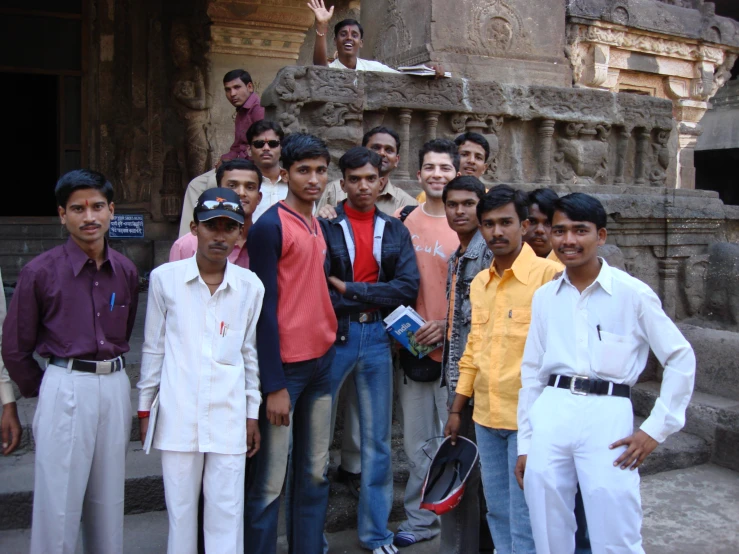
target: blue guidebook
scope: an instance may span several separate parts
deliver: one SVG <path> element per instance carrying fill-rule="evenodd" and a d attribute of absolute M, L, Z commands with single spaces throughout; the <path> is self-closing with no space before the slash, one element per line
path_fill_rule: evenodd
<path fill-rule="evenodd" d="M 418 344 L 415 338 L 415 334 L 425 323 L 424 319 L 412 308 L 401 305 L 388 316 L 384 320 L 388 333 L 412 354 L 420 359 L 436 349 L 440 345 L 422 345 Z"/>

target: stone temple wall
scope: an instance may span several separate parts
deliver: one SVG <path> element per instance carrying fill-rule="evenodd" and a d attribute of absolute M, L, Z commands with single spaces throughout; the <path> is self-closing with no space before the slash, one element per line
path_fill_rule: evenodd
<path fill-rule="evenodd" d="M 425 141 L 435 138 L 453 138 L 467 129 L 485 134 L 491 145 L 490 171 L 483 177 L 491 183 L 508 183 L 527 190 L 548 185 L 561 192 L 582 191 L 595 194 L 603 201 L 609 215 L 609 242 L 620 247 L 628 271 L 650 284 L 660 295 L 668 313 L 679 320 L 700 313 L 704 295 L 704 283 L 710 243 L 735 238 L 739 213 L 722 203 L 715 192 L 666 188 L 666 169 L 674 154 L 671 140 L 672 102 L 647 96 L 548 86 L 528 86 L 456 79 L 437 80 L 383 73 L 360 73 L 323 68 L 294 66 L 283 68 L 261 97 L 269 118 L 275 119 L 289 132 L 311 132 L 327 140 L 333 158 L 332 177 L 339 177 L 336 163 L 345 150 L 360 143 L 363 133 L 376 125 L 385 124 L 399 131 L 401 161 L 392 181 L 413 193 L 418 190 L 416 153 Z"/>

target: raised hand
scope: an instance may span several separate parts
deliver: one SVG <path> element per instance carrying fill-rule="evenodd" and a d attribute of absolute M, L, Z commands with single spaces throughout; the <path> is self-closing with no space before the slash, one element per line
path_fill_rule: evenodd
<path fill-rule="evenodd" d="M 324 0 L 310 0 L 307 5 L 310 9 L 314 12 L 317 26 L 320 24 L 326 26 L 330 21 L 333 15 L 334 11 L 334 6 L 327 10 L 325 6 Z"/>

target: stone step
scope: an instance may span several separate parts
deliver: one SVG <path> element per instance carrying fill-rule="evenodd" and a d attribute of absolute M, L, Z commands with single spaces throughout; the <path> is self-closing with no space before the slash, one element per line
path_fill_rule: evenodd
<path fill-rule="evenodd" d="M 23 255 L 27 254 L 36 256 L 54 247 L 65 243 L 67 239 L 61 238 L 8 238 L 4 236 L 0 241 L 0 255 L 4 256 Z"/>
<path fill-rule="evenodd" d="M 653 475 L 667 471 L 687 468 L 707 463 L 711 456 L 711 449 L 707 442 L 696 436 L 681 431 L 670 436 L 647 457 L 639 470 L 642 476 Z M 635 429 L 641 426 L 645 418 L 635 416 L 634 421 Z"/>
<path fill-rule="evenodd" d="M 695 387 L 696 391 L 732 399 L 739 401 L 739 333 L 703 327 L 682 323 L 678 326 L 685 337 L 690 343 L 696 355 L 697 367 Z"/>
<path fill-rule="evenodd" d="M 0 218 L 0 236 L 5 239 L 26 238 L 41 238 L 66 239 L 68 233 L 57 217 L 41 218 L 6 218 Z"/>
<path fill-rule="evenodd" d="M 710 462 L 738 471 L 739 467 L 739 401 L 698 391 L 693 394 L 690 404 L 686 411 L 686 424 L 682 432 L 701 438 L 708 445 L 711 453 Z M 647 417 L 651 411 L 659 394 L 660 383 L 655 381 L 649 381 L 643 383 L 639 383 L 632 389 L 632 400 L 635 414 L 642 417 Z"/>

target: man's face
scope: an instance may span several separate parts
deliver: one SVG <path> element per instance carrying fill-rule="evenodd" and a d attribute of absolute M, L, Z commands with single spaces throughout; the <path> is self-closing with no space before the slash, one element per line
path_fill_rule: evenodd
<path fill-rule="evenodd" d="M 275 167 L 279 162 L 281 154 L 281 142 L 278 136 L 274 131 L 270 129 L 258 135 L 253 138 L 250 146 L 251 154 L 251 158 L 261 171 L 269 170 Z M 268 142 L 272 142 L 272 147 Z"/>
<path fill-rule="evenodd" d="M 481 232 L 488 246 L 495 256 L 507 256 L 521 248 L 524 235 L 528 227 L 528 220 L 520 221 L 513 202 L 482 214 L 480 225 Z"/>
<path fill-rule="evenodd" d="M 369 140 L 366 147 L 380 155 L 382 159 L 382 163 L 379 176 L 384 177 L 388 175 L 397 167 L 400 158 L 398 150 L 398 146 L 395 140 L 391 135 L 384 133 L 375 133 Z"/>
<path fill-rule="evenodd" d="M 363 42 L 359 28 L 355 25 L 348 25 L 341 28 L 335 38 L 335 43 L 336 49 L 340 56 L 345 58 L 358 56 L 359 50 L 363 46 Z"/>
<path fill-rule="evenodd" d="M 478 223 L 476 209 L 479 199 L 476 193 L 472 191 L 462 190 L 448 190 L 445 205 L 445 211 L 449 227 L 459 235 L 471 235 L 478 229 Z"/>
<path fill-rule="evenodd" d="M 72 237 L 79 243 L 91 244 L 104 239 L 105 234 L 108 230 L 114 214 L 114 203 L 109 203 L 101 191 L 93 188 L 75 190 L 69 198 L 65 207 L 57 207 L 61 222 L 65 226 Z"/>
<path fill-rule="evenodd" d="M 524 239 L 532 248 L 538 257 L 544 257 L 548 256 L 552 249 L 550 241 L 551 223 L 546 216 L 540 210 L 538 204 L 532 204 L 529 209 L 529 226 Z"/>
<path fill-rule="evenodd" d="M 486 158 L 485 149 L 480 145 L 471 141 L 466 141 L 459 146 L 460 164 L 460 173 L 463 175 L 471 175 L 480 178 L 485 171 L 487 170 L 488 166 Z"/>
<path fill-rule="evenodd" d="M 262 199 L 262 194 L 259 189 L 260 185 L 256 172 L 248 170 L 238 169 L 224 172 L 221 182 L 221 187 L 233 189 L 238 195 L 247 218 L 251 216 Z"/>
<path fill-rule="evenodd" d="M 556 211 L 553 216 L 551 235 L 551 245 L 560 261 L 568 268 L 575 268 L 590 263 L 597 255 L 597 248 L 605 243 L 607 233 L 605 228 L 597 229 L 595 224 L 591 222 L 572 221 L 564 212 Z"/>
<path fill-rule="evenodd" d="M 343 178 L 340 182 L 342 189 L 347 195 L 347 199 L 350 207 L 361 212 L 366 212 L 372 210 L 379 194 L 381 184 L 378 169 L 368 163 L 361 167 L 354 169 L 347 169 Z"/>
<path fill-rule="evenodd" d="M 294 162 L 286 172 L 286 178 L 288 182 L 288 187 L 291 193 L 304 202 L 314 202 L 319 200 L 326 186 L 328 179 L 328 162 L 323 158 L 304 159 Z"/>
<path fill-rule="evenodd" d="M 235 221 L 226 217 L 218 217 L 202 222 L 196 223 L 193 221 L 190 226 L 192 232 L 197 238 L 198 243 L 197 250 L 198 254 L 208 261 L 215 263 L 224 262 L 232 251 L 241 233 L 241 226 Z"/>
<path fill-rule="evenodd" d="M 237 79 L 224 83 L 224 90 L 227 98 L 234 107 L 239 108 L 243 105 L 252 93 L 254 89 L 252 83 L 245 85 L 241 79 L 237 77 Z"/>
<path fill-rule="evenodd" d="M 457 176 L 457 172 L 454 166 L 451 156 L 446 153 L 429 152 L 424 157 L 422 166 L 417 175 L 420 184 L 426 194 L 427 198 L 436 199 L 441 199 L 444 189 L 449 182 Z"/>

